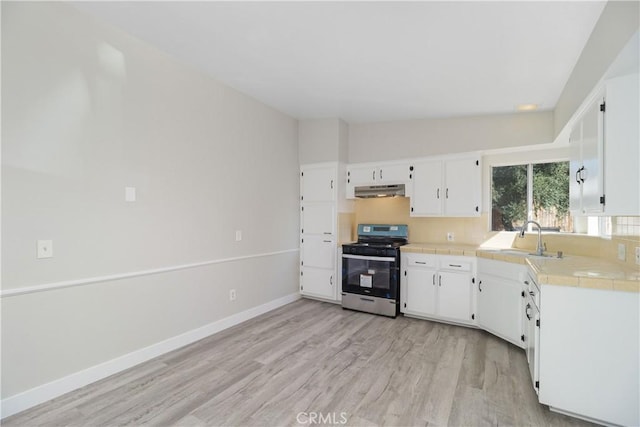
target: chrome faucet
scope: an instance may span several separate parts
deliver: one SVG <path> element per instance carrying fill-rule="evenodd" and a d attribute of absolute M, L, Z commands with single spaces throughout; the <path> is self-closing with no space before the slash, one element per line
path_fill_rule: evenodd
<path fill-rule="evenodd" d="M 541 256 L 545 255 L 544 254 L 544 247 L 541 236 L 541 228 L 540 224 L 534 221 L 530 220 L 528 220 L 523 224 L 522 229 L 519 235 L 519 237 L 524 238 L 524 235 L 527 228 L 527 225 L 531 223 L 538 227 L 538 238 L 537 242 L 536 255 Z"/>

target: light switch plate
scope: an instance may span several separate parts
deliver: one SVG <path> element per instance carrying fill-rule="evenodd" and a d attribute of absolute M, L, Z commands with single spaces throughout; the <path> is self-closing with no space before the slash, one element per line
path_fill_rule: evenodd
<path fill-rule="evenodd" d="M 38 240 L 37 243 L 37 259 L 41 259 L 54 257 L 53 256 L 53 251 L 52 240 Z"/>
<path fill-rule="evenodd" d="M 454 241 L 454 233 L 452 232 L 448 232 L 447 235 L 447 241 L 451 241 L 450 242 Z"/>
<path fill-rule="evenodd" d="M 136 200 L 136 188 L 134 187 L 125 187 L 125 201 L 128 202 L 135 202 Z"/>
<path fill-rule="evenodd" d="M 626 259 L 626 245 L 622 243 L 619 243 L 618 246 L 618 260 L 623 261 L 627 260 Z"/>
<path fill-rule="evenodd" d="M 241 241 L 242 239 L 242 231 L 240 230 L 236 230 L 235 235 L 235 240 L 237 241 Z"/>

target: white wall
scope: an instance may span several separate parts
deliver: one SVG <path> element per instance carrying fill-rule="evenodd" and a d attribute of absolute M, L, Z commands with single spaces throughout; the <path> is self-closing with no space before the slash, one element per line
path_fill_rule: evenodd
<path fill-rule="evenodd" d="M 276 111 L 172 59 L 153 48 L 113 28 L 106 27 L 64 3 L 2 2 L 2 395 L 3 399 L 298 291 L 298 170 L 297 121 Z M 13 296 L 17 289 L 169 267 L 233 257 L 241 259 L 194 268 Z M 54 258 L 36 261 L 36 239 L 53 239 Z M 138 202 L 124 202 L 124 186 L 137 187 Z M 237 288 L 237 302 L 228 302 L 229 288 Z M 235 242 L 235 230 L 242 230 L 243 241 Z"/>
<path fill-rule="evenodd" d="M 342 119 L 333 118 L 331 119 L 309 119 L 299 121 L 299 156 L 300 164 L 307 164 L 329 162 L 341 162 L 346 163 L 348 160 L 348 126 Z"/>
<path fill-rule="evenodd" d="M 437 119 L 426 119 L 373 123 L 349 124 L 349 162 L 354 163 L 400 159 L 483 150 L 550 143 L 553 139 L 553 112 L 526 113 Z"/>

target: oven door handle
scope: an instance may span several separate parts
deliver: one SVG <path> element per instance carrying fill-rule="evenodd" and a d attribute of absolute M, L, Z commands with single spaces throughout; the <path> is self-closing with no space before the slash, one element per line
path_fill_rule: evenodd
<path fill-rule="evenodd" d="M 344 254 L 343 253 L 342 258 L 353 259 L 367 260 L 378 261 L 395 262 L 397 258 L 393 257 L 386 257 L 370 256 L 356 255 L 348 254 Z"/>

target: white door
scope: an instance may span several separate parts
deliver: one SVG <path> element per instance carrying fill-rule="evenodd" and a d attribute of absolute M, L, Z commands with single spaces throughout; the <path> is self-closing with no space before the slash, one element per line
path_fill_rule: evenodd
<path fill-rule="evenodd" d="M 407 183 L 409 180 L 409 164 L 393 164 L 391 165 L 384 165 L 377 168 L 377 183 L 382 184 L 398 184 Z"/>
<path fill-rule="evenodd" d="M 437 279 L 438 289 L 438 316 L 452 319 L 468 321 L 471 320 L 471 276 L 466 273 L 440 272 Z"/>
<path fill-rule="evenodd" d="M 417 162 L 413 164 L 412 179 L 411 205 L 410 212 L 410 216 L 433 216 L 442 214 L 442 201 L 445 197 L 441 187 L 442 179 L 442 162 L 438 160 Z"/>
<path fill-rule="evenodd" d="M 306 295 L 331 299 L 336 299 L 336 294 L 335 290 L 336 284 L 335 275 L 333 269 L 326 269 L 310 268 L 305 266 L 301 268 L 302 273 L 301 278 L 301 294 Z"/>
<path fill-rule="evenodd" d="M 581 142 L 582 144 L 582 121 L 578 121 L 572 129 L 569 140 L 570 148 L 570 174 L 569 178 L 570 182 L 570 207 L 571 211 L 577 214 L 581 214 L 582 212 L 581 200 L 582 194 L 582 182 L 579 175 L 581 171 L 582 163 Z"/>
<path fill-rule="evenodd" d="M 464 159 L 453 159 L 445 161 L 444 196 L 444 214 L 450 216 L 480 216 L 481 178 L 481 169 L 479 165 L 479 158 L 466 158 Z"/>
<path fill-rule="evenodd" d="M 602 111 L 600 113 L 600 106 L 602 99 L 594 103 L 585 114 L 583 118 L 582 131 L 582 153 L 583 169 L 579 174 L 582 184 L 582 213 L 593 213 L 602 212 L 604 205 L 600 203 L 600 198 L 603 194 L 602 156 L 603 140 Z"/>
<path fill-rule="evenodd" d="M 304 235 L 317 234 L 324 235 L 333 235 L 334 233 L 335 203 L 306 203 L 302 207 L 301 226 Z"/>
<path fill-rule="evenodd" d="M 301 258 L 305 267 L 312 267 L 329 269 L 333 269 L 335 261 L 336 251 L 337 250 L 333 236 L 317 235 L 305 235 L 301 244 Z"/>
<path fill-rule="evenodd" d="M 477 313 L 479 325 L 486 330 L 519 346 L 523 346 L 521 338 L 522 332 L 522 286 L 517 280 L 511 281 L 499 277 L 488 275 L 480 275 L 479 280 L 477 299 L 478 305 Z"/>
<path fill-rule="evenodd" d="M 437 287 L 436 283 L 437 277 L 435 270 L 419 268 L 406 268 L 406 294 L 404 297 L 406 307 L 402 307 L 404 312 L 410 312 L 416 314 L 435 315 L 436 311 L 436 291 Z"/>
<path fill-rule="evenodd" d="M 328 201 L 335 201 L 336 175 L 336 171 L 335 167 L 328 166 L 326 167 L 303 167 L 301 171 L 301 194 L 303 202 Z"/>
<path fill-rule="evenodd" d="M 374 185 L 376 182 L 377 168 L 372 165 L 367 165 L 363 166 L 350 166 L 348 169 L 348 184 L 353 186 L 366 185 Z"/>

